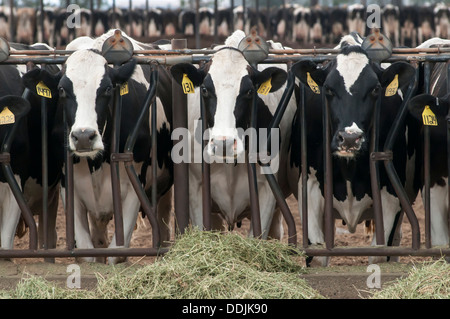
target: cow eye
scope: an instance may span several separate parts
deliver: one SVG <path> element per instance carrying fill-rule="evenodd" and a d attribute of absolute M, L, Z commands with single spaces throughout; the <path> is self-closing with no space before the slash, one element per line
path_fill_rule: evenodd
<path fill-rule="evenodd" d="M 378 96 L 380 91 L 380 88 L 381 87 L 377 86 L 372 90 L 372 93 L 371 91 L 372 96 L 376 97 Z"/>
<path fill-rule="evenodd" d="M 327 96 L 334 96 L 334 92 L 328 87 L 324 87 L 324 91 Z"/>
<path fill-rule="evenodd" d="M 111 86 L 107 86 L 109 87 L 106 87 L 104 94 L 107 96 L 110 96 L 112 91 L 112 87 Z"/>
<path fill-rule="evenodd" d="M 246 94 L 248 97 L 252 97 L 253 95 L 253 91 L 254 93 L 253 89 L 249 89 Z"/>
<path fill-rule="evenodd" d="M 58 89 L 59 93 L 59 96 L 62 97 L 66 97 L 66 93 L 63 87 L 59 87 Z"/>
<path fill-rule="evenodd" d="M 208 95 L 208 89 L 206 87 L 202 86 L 201 87 L 201 94 L 205 97 L 209 96 Z"/>

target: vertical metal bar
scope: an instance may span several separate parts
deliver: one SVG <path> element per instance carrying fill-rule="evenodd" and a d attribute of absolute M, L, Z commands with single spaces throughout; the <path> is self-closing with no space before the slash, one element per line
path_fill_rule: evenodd
<path fill-rule="evenodd" d="M 133 165 L 132 156 L 131 159 L 124 161 L 125 169 L 136 193 L 141 203 L 142 209 L 146 215 L 152 227 L 152 231 L 153 247 L 156 248 L 160 246 L 161 242 L 160 237 L 159 226 L 157 220 L 157 211 L 153 208 L 147 195 L 143 188 L 138 176 Z M 150 78 L 150 85 L 148 90 L 135 127 L 127 139 L 124 150 L 125 154 L 132 154 L 138 133 L 138 129 L 141 125 L 146 115 L 152 101 L 156 97 L 156 93 L 158 80 L 158 70 L 152 68 L 152 72 Z M 157 155 L 156 150 L 152 148 L 152 172 L 153 176 L 157 176 L 155 171 Z M 156 194 L 153 190 L 157 188 L 155 181 L 153 178 L 152 182 L 152 196 L 153 202 L 156 202 Z M 156 146 L 156 142 L 152 138 L 156 136 L 156 125 L 152 125 L 151 130 L 152 140 L 152 144 Z M 157 118 L 156 114 L 153 118 Z"/>
<path fill-rule="evenodd" d="M 325 239 L 326 246 L 329 250 L 334 247 L 334 227 L 333 204 L 333 174 L 332 165 L 333 165 L 331 153 L 331 138 L 330 133 L 329 110 L 328 104 L 325 95 L 321 89 L 322 104 L 323 112 L 323 135 L 324 147 L 323 145 L 324 152 L 323 156 L 324 166 L 324 187 L 325 203 L 324 207 Z"/>
<path fill-rule="evenodd" d="M 252 153 L 256 147 L 252 147 L 252 143 L 257 143 L 257 138 L 255 135 L 255 131 L 257 127 L 257 104 L 258 94 L 255 89 L 253 96 L 252 103 L 250 126 L 251 132 L 250 130 L 249 145 L 247 155 L 247 167 L 249 187 L 250 199 L 251 219 L 251 223 L 253 231 L 253 237 L 258 238 L 262 235 L 260 212 L 258 193 L 257 179 L 256 168 L 256 158 L 253 158 L 258 155 Z M 270 231 L 268 229 L 264 231 Z"/>
<path fill-rule="evenodd" d="M 450 229 L 450 111 L 447 116 L 446 122 L 447 128 L 447 171 L 448 175 L 447 184 L 448 182 L 447 189 L 448 193 L 447 204 L 448 224 L 448 229 Z M 450 244 L 450 237 L 449 239 L 449 246 Z"/>
<path fill-rule="evenodd" d="M 245 26 L 246 26 L 246 10 L 247 12 L 246 4 L 246 0 L 242 0 L 243 14 L 243 29 L 244 33 L 247 33 Z"/>
<path fill-rule="evenodd" d="M 411 225 L 412 237 L 412 248 L 416 250 L 420 248 L 420 230 L 418 221 L 405 190 L 402 185 L 395 170 L 393 163 L 389 160 L 385 160 L 384 165 L 389 179 L 400 201 L 402 208 L 405 212 Z M 408 113 L 407 103 L 416 90 L 419 77 L 419 68 L 417 68 L 414 79 L 409 86 L 405 97 L 403 100 L 400 110 L 395 119 L 386 139 L 384 146 L 384 152 L 391 151 L 394 145 L 395 139 L 398 135 Z"/>
<path fill-rule="evenodd" d="M 51 40 L 49 39 L 45 39 L 44 21 L 44 13 L 45 15 L 44 6 L 44 2 L 45 1 L 41 0 L 39 2 L 39 9 L 41 14 L 40 19 L 41 20 L 37 22 L 39 23 L 41 30 L 41 38 L 43 43 L 47 43 Z"/>
<path fill-rule="evenodd" d="M 90 22 L 89 20 L 90 26 L 90 35 L 91 37 L 95 36 L 95 30 L 94 13 L 94 0 L 90 0 L 89 4 L 90 8 Z"/>
<path fill-rule="evenodd" d="M 120 185 L 119 166 L 119 162 L 115 161 L 110 161 L 111 177 L 111 183 L 113 199 L 116 245 L 119 246 L 124 246 L 124 239 L 123 220 L 121 196 Z M 112 114 L 113 118 L 113 125 L 111 143 L 111 154 L 114 154 L 118 152 L 120 139 L 120 124 L 122 104 L 122 99 L 120 95 L 120 90 L 119 86 L 116 86 L 114 92 L 115 94 L 113 104 L 113 110 Z"/>
<path fill-rule="evenodd" d="M 185 230 L 189 222 L 189 177 L 188 170 L 189 168 L 188 163 L 180 163 L 174 164 L 174 206 L 177 232 L 184 234 Z M 187 101 L 186 96 L 183 92 L 181 86 L 174 80 L 172 80 L 172 95 L 173 101 L 172 105 L 173 109 L 173 129 L 180 128 L 187 128 Z M 173 50 L 186 48 L 187 44 L 186 39 L 173 39 L 171 42 Z M 174 139 L 174 144 L 181 142 Z"/>
<path fill-rule="evenodd" d="M 383 220 L 381 200 L 379 177 L 379 171 L 378 162 L 371 157 L 369 161 L 370 169 L 371 189 L 372 193 L 374 218 L 376 235 L 376 241 L 377 245 L 385 245 L 385 241 Z M 378 152 L 380 116 L 382 96 L 380 93 L 375 104 L 373 120 L 371 140 L 370 151 L 371 155 Z"/>
<path fill-rule="evenodd" d="M 65 201 L 66 205 L 65 209 L 66 217 L 66 245 L 68 250 L 73 250 L 75 247 L 74 215 L 74 190 L 73 167 L 73 159 L 68 145 L 69 131 L 66 114 L 65 108 L 63 108 L 64 133 L 65 143 L 65 151 L 64 155 L 65 169 Z"/>
<path fill-rule="evenodd" d="M 157 159 L 158 158 L 157 153 L 158 148 L 157 141 L 157 102 L 156 97 L 152 103 L 151 112 L 151 120 L 152 118 L 151 125 L 151 149 L 152 181 L 152 190 L 151 195 L 153 214 L 157 219 L 158 214 L 157 191 L 157 170 L 158 166 Z M 158 228 L 160 226 L 157 224 Z M 160 241 L 158 237 L 158 242 Z M 157 83 L 154 84 L 157 85 Z"/>
<path fill-rule="evenodd" d="M 44 234 L 43 243 L 43 248 L 48 250 L 48 152 L 47 123 L 47 97 L 41 97 L 41 144 L 42 152 L 41 156 L 42 162 L 42 206 L 43 222 L 43 226 L 42 224 Z"/>
<path fill-rule="evenodd" d="M 307 248 L 309 244 L 308 235 L 308 199 L 307 184 L 308 176 L 307 174 L 308 170 L 307 163 L 307 148 L 306 107 L 305 86 L 301 81 L 301 94 L 300 117 L 300 129 L 301 151 L 301 171 L 302 181 L 301 179 L 302 187 L 302 208 L 302 221 L 303 243 L 303 247 Z"/>
<path fill-rule="evenodd" d="M 14 0 L 9 0 L 10 12 L 9 23 L 10 33 L 10 37 L 8 40 L 11 42 L 15 42 L 16 20 L 15 22 L 14 11 Z"/>
<path fill-rule="evenodd" d="M 210 172 L 210 164 L 205 161 L 203 151 L 208 142 L 203 140 L 204 133 L 207 129 L 206 112 L 203 99 L 204 98 L 200 97 L 201 117 L 202 132 L 201 143 L 203 147 L 202 152 L 202 198 L 203 220 L 203 226 L 206 231 L 211 230 L 211 195 Z"/>
<path fill-rule="evenodd" d="M 231 23 L 230 30 L 230 34 L 234 32 L 234 0 L 230 0 L 231 20 L 230 18 Z"/>
<path fill-rule="evenodd" d="M 266 5 L 267 3 L 266 10 L 266 20 L 265 22 L 266 26 L 266 38 L 269 39 L 272 37 L 271 31 L 270 20 L 270 0 L 266 0 Z"/>
<path fill-rule="evenodd" d="M 199 13 L 200 5 L 200 0 L 196 0 L 196 5 L 195 24 L 194 28 L 195 34 L 195 43 L 196 49 L 199 49 L 201 47 L 200 40 L 199 25 L 200 27 L 200 16 L 199 18 L 200 11 Z M 172 49 L 174 49 L 173 47 L 172 45 Z"/>
<path fill-rule="evenodd" d="M 214 0 L 214 43 L 218 43 L 218 19 L 218 0 Z"/>
<path fill-rule="evenodd" d="M 424 165 L 424 192 L 423 196 L 424 200 L 425 220 L 425 244 L 426 248 L 431 248 L 431 235 L 430 196 L 430 129 L 428 125 L 423 125 L 424 151 L 424 159 L 423 157 Z M 424 89 L 425 93 L 430 94 L 430 85 L 431 67 L 430 62 L 424 62 Z"/>

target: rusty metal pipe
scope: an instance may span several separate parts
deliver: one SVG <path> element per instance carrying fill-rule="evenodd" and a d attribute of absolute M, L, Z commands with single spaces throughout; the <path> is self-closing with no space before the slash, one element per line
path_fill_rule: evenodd
<path fill-rule="evenodd" d="M 323 144 L 324 153 L 323 157 L 324 167 L 324 194 L 325 199 L 324 210 L 325 242 L 327 249 L 334 248 L 334 227 L 333 204 L 333 161 L 331 151 L 331 139 L 329 113 L 329 107 L 323 90 L 321 89 L 323 120 Z"/>
<path fill-rule="evenodd" d="M 174 208 L 176 220 L 176 229 L 178 233 L 183 234 L 189 223 L 189 168 L 188 163 L 182 163 L 174 163 Z M 187 100 L 180 85 L 174 80 L 172 80 L 172 111 L 173 129 L 189 127 L 187 125 Z M 174 49 L 182 49 L 186 47 L 187 43 L 186 39 L 177 40 L 173 39 L 171 42 Z M 174 140 L 174 145 L 182 141 Z"/>
<path fill-rule="evenodd" d="M 123 216 L 120 185 L 119 166 L 119 161 L 114 160 L 113 156 L 118 153 L 120 138 L 120 122 L 122 106 L 122 99 L 120 95 L 120 89 L 117 85 L 114 90 L 115 94 L 114 96 L 112 116 L 113 118 L 111 144 L 111 160 L 110 164 L 111 176 L 111 183 L 113 199 L 116 246 L 124 246 L 124 241 Z"/>
<path fill-rule="evenodd" d="M 371 140 L 370 151 L 371 155 L 369 161 L 370 171 L 371 187 L 373 202 L 373 207 L 376 236 L 377 245 L 385 245 L 384 227 L 383 220 L 383 216 L 380 191 L 379 172 L 378 162 L 373 157 L 374 153 L 378 152 L 379 133 L 380 117 L 382 96 L 380 93 L 375 104 L 373 119 L 372 131 Z"/>

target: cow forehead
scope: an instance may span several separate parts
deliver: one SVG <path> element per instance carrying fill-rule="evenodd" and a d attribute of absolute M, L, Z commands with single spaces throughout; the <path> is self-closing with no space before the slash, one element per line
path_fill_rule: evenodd
<path fill-rule="evenodd" d="M 88 88 L 92 90 L 96 91 L 101 81 L 105 74 L 106 70 L 105 66 L 107 62 L 104 57 L 90 50 L 81 50 L 73 52 L 66 62 L 66 70 L 65 75 L 72 81 L 74 89 Z"/>
<path fill-rule="evenodd" d="M 356 52 L 351 52 L 347 55 L 343 54 L 338 55 L 336 59 L 336 69 L 343 79 L 345 88 L 348 93 L 352 95 L 350 89 L 356 82 L 362 73 L 364 69 L 369 63 L 368 57 L 364 54 Z"/>
<path fill-rule="evenodd" d="M 209 73 L 214 84 L 216 88 L 220 87 L 224 87 L 229 88 L 235 87 L 239 88 L 239 86 L 243 77 L 249 74 L 248 68 L 249 64 L 242 54 L 234 50 L 229 50 L 225 49 L 220 51 L 216 53 L 212 59 L 211 65 L 209 69 Z"/>

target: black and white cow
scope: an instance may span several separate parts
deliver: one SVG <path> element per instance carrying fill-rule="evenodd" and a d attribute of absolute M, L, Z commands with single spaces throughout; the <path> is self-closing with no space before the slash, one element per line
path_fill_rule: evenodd
<path fill-rule="evenodd" d="M 177 33 L 179 29 L 178 24 L 178 18 L 179 10 L 172 10 L 168 9 L 164 11 L 163 12 L 162 16 L 164 35 L 167 36 L 173 36 Z"/>
<path fill-rule="evenodd" d="M 389 4 L 384 7 L 382 13 L 382 30 L 383 34 L 389 38 L 394 46 L 397 47 L 400 45 L 400 11 L 399 7 Z"/>
<path fill-rule="evenodd" d="M 38 234 L 39 244 L 41 248 L 44 242 L 43 200 L 43 191 L 41 122 L 41 99 L 37 94 L 36 85 L 40 82 L 48 83 L 49 75 L 60 70 L 55 66 L 49 64 L 44 72 L 37 68 L 24 75 L 25 71 L 24 66 L 13 66 L 1 65 L 0 70 L 1 77 L 6 79 L 0 90 L 2 109 L 8 105 L 15 114 L 13 109 L 21 105 L 29 110 L 23 116 L 19 123 L 19 114 L 16 119 L 18 126 L 15 139 L 11 147 L 11 165 L 17 181 L 22 190 L 24 198 L 33 215 L 39 215 Z M 48 142 L 48 219 L 47 248 L 55 248 L 57 239 L 56 232 L 56 219 L 59 196 L 58 182 L 60 175 L 59 164 L 55 156 L 52 140 L 49 137 Z M 2 172 L 0 177 L 2 194 L 1 199 L 2 214 L 1 239 L 1 248 L 12 249 L 14 234 L 17 228 L 18 233 L 23 232 L 25 228 L 21 226 L 17 227 L 19 221 L 24 222 L 20 217 L 20 210 L 15 199 L 7 185 Z M 53 100 L 48 99 L 47 108 L 47 115 L 48 123 L 47 131 L 48 137 L 54 124 L 56 104 Z M 24 44 L 10 43 L 11 50 L 47 50 L 50 48 L 43 44 L 26 45 Z M 25 95 L 25 100 L 18 97 L 11 98 L 6 95 L 22 96 L 25 88 L 30 88 L 29 93 Z M 5 124 L 0 129 L 1 140 L 4 140 Z M 4 123 L 4 115 L 0 121 Z"/>
<path fill-rule="evenodd" d="M 424 117 L 431 120 L 425 124 L 429 124 L 430 140 L 430 206 L 431 228 L 431 244 L 434 246 L 444 246 L 449 244 L 448 194 L 448 181 L 447 156 L 443 155 L 447 153 L 447 125 L 448 113 L 450 105 L 450 95 L 447 89 L 447 69 L 450 62 L 444 63 L 440 62 L 433 65 L 430 80 L 430 94 L 423 93 L 423 89 L 419 92 L 420 94 L 411 99 L 409 103 L 410 113 L 416 118 L 421 130 L 424 128 Z M 416 175 L 419 182 L 419 186 L 422 191 L 422 197 L 425 191 L 424 186 L 423 149 L 423 136 L 421 135 L 415 140 L 417 149 L 416 159 L 418 162 Z M 438 44 L 437 43 L 450 45 L 450 40 L 436 39 L 432 39 L 421 45 L 423 47 L 430 47 L 431 44 Z M 450 262 L 450 258 L 448 256 L 446 260 Z M 430 110 L 432 114 L 427 114 Z M 432 118 L 434 113 L 435 119 Z"/>
<path fill-rule="evenodd" d="M 30 145 L 28 141 L 28 135 L 27 114 L 30 110 L 30 106 L 29 102 L 20 97 L 23 90 L 21 83 L 20 73 L 14 66 L 2 65 L 0 68 L 0 76 L 9 81 L 5 81 L 0 90 L 0 137 L 3 143 L 7 133 L 11 129 L 11 125 L 16 125 L 16 130 L 15 137 L 10 148 L 10 163 L 16 181 L 23 191 L 24 184 L 29 175 L 29 166 L 31 158 Z M 12 249 L 14 244 L 14 240 L 21 215 L 21 210 L 6 179 L 2 168 L 0 172 L 0 240 L 2 249 Z"/>
<path fill-rule="evenodd" d="M 293 13 L 294 19 L 293 26 L 292 41 L 300 43 L 308 43 L 310 34 L 309 34 L 311 15 L 311 9 L 302 6 L 295 8 Z"/>
<path fill-rule="evenodd" d="M 292 192 L 298 200 L 300 214 L 308 213 L 309 242 L 314 245 L 322 245 L 324 241 L 324 196 L 323 145 L 321 95 L 314 92 L 318 90 L 325 95 L 330 110 L 332 163 L 333 173 L 333 206 L 335 217 L 344 221 L 351 233 L 355 232 L 357 225 L 365 220 L 373 218 L 372 205 L 372 196 L 369 171 L 369 149 L 373 112 L 378 95 L 382 93 L 382 99 L 379 144 L 382 150 L 388 132 L 402 101 L 402 93 L 414 73 L 413 67 L 406 63 L 395 63 L 386 69 L 382 69 L 371 61 L 356 39 L 350 35 L 343 38 L 340 45 L 341 51 L 334 60 L 322 67 L 309 60 L 301 61 L 292 66 L 292 70 L 305 86 L 308 155 L 307 157 L 308 169 L 307 194 L 308 212 L 302 212 L 302 185 L 300 176 L 301 156 L 300 128 L 298 113 L 293 122 L 289 167 L 291 171 L 288 175 Z M 401 211 L 400 203 L 384 171 L 380 166 L 380 180 L 385 238 L 387 244 L 397 213 Z M 395 142 L 393 163 L 402 182 L 405 181 L 406 146 L 405 134 L 400 134 Z M 395 78 L 398 83 L 398 89 L 393 96 L 385 97 L 385 89 Z M 319 258 L 323 265 L 328 265 L 329 257 Z M 376 244 L 375 237 L 372 244 Z M 371 262 L 376 260 L 370 257 Z"/>
<path fill-rule="evenodd" d="M 450 38 L 450 6 L 447 5 L 443 3 L 439 4 L 438 3 L 434 9 L 435 36 L 443 39 L 447 39 Z"/>
<path fill-rule="evenodd" d="M 137 65 L 134 59 L 113 70 L 99 51 L 106 39 L 114 34 L 115 30 L 111 30 L 97 39 L 85 38 L 86 43 L 76 42 L 80 49 L 71 54 L 64 65 L 59 84 L 59 113 L 64 108 L 68 117 L 69 133 L 68 147 L 74 153 L 74 181 L 75 233 L 76 247 L 81 248 L 107 247 L 106 227 L 113 213 L 111 186 L 110 157 L 111 126 L 112 122 L 110 110 L 112 99 L 113 86 L 128 82 L 129 93 L 122 96 L 124 112 L 121 118 L 120 142 L 119 151 L 123 151 L 124 145 L 128 135 L 134 127 L 149 85 L 150 65 Z M 170 76 L 164 67 L 159 66 L 159 84 L 157 90 L 158 124 L 158 196 L 159 204 L 170 200 L 172 177 L 172 166 L 170 158 L 170 145 L 171 93 Z M 120 165 L 120 183 L 123 212 L 125 247 L 129 245 L 140 207 L 140 203 L 125 171 L 124 165 Z M 150 162 L 151 139 L 149 124 L 149 113 L 147 113 L 144 123 L 140 129 L 134 150 L 134 166 L 147 191 L 152 180 Z M 169 220 L 170 205 L 165 205 L 166 210 L 159 210 L 162 241 L 168 240 L 170 235 Z M 61 153 L 65 147 L 61 127 L 59 127 L 59 145 Z M 135 50 L 145 48 L 142 44 L 129 38 Z M 110 263 L 122 262 L 122 258 L 109 258 Z M 108 247 L 116 247 L 115 236 Z M 63 200 L 66 188 L 62 185 Z M 127 37 L 123 32 L 122 36 Z"/>
<path fill-rule="evenodd" d="M 185 63 L 175 65 L 170 69 L 174 79 L 181 84 L 184 73 L 191 80 L 196 92 L 188 95 L 188 127 L 191 138 L 189 147 L 193 150 L 189 159 L 189 180 L 190 214 L 191 224 L 202 228 L 202 198 L 201 191 L 202 181 L 201 154 L 194 150 L 203 150 L 203 138 L 208 141 L 206 149 L 203 153 L 209 158 L 211 177 L 211 195 L 213 202 L 213 213 L 220 213 L 221 218 L 212 221 L 214 229 L 222 229 L 223 219 L 230 229 L 249 215 L 250 202 L 248 184 L 247 164 L 244 160 L 246 147 L 244 130 L 248 128 L 253 95 L 258 86 L 270 79 L 272 87 L 268 96 L 258 94 L 258 113 L 257 124 L 258 128 L 267 128 L 283 92 L 282 88 L 286 79 L 286 71 L 282 69 L 286 65 L 265 65 L 257 70 L 251 66 L 237 47 L 245 35 L 241 30 L 236 30 L 225 42 L 225 46 L 215 47 L 218 51 L 212 56 L 212 60 L 203 67 L 198 69 L 193 65 Z M 261 214 L 262 237 L 282 238 L 282 228 L 279 211 L 274 214 L 276 202 L 265 176 L 257 164 L 257 176 L 259 203 Z M 295 107 L 295 102 L 291 101 L 279 128 L 281 142 L 279 164 L 279 170 L 274 172 L 278 177 L 285 176 L 283 167 L 288 144 L 286 140 L 290 132 L 290 123 Z M 201 125 L 198 121 L 200 117 L 200 97 L 204 100 L 206 112 L 205 121 L 210 135 L 202 137 Z"/>
<path fill-rule="evenodd" d="M 329 31 L 329 41 L 334 44 L 338 44 L 340 40 L 348 31 L 346 20 L 347 18 L 347 10 L 343 8 L 337 7 L 333 7 L 330 13 L 328 33 Z"/>
<path fill-rule="evenodd" d="M 37 42 L 43 43 L 47 43 L 52 48 L 55 43 L 55 20 L 56 22 L 55 15 L 55 9 L 53 8 L 45 7 L 43 13 L 44 11 L 44 19 L 43 23 L 44 31 L 41 30 L 41 10 L 37 10 L 36 19 L 37 22 L 36 27 L 36 34 Z"/>
<path fill-rule="evenodd" d="M 401 46 L 413 47 L 417 46 L 417 28 L 418 22 L 417 11 L 417 7 L 413 6 L 404 6 L 400 12 L 400 30 Z"/>
<path fill-rule="evenodd" d="M 359 4 L 357 4 L 359 3 L 348 6 L 347 11 L 347 25 L 349 33 L 354 32 L 358 33 L 359 35 L 364 36 L 366 32 L 366 9 L 363 4 Z"/>
<path fill-rule="evenodd" d="M 424 6 L 418 8 L 418 23 L 417 27 L 418 39 L 418 43 L 422 43 L 431 38 L 435 36 L 434 15 L 432 6 Z"/>
<path fill-rule="evenodd" d="M 195 33 L 195 12 L 192 10 L 184 10 L 180 12 L 179 17 L 179 25 L 181 33 L 185 35 L 194 35 Z"/>
<path fill-rule="evenodd" d="M 310 42 L 315 44 L 317 43 L 324 44 L 326 40 L 326 32 L 329 15 L 327 10 L 318 6 L 311 9 L 310 32 Z"/>
<path fill-rule="evenodd" d="M 22 8 L 18 8 L 15 17 L 16 30 L 16 34 L 15 41 L 22 43 L 29 44 L 33 44 L 34 42 L 36 30 L 36 11 L 34 8 L 24 7 Z"/>

